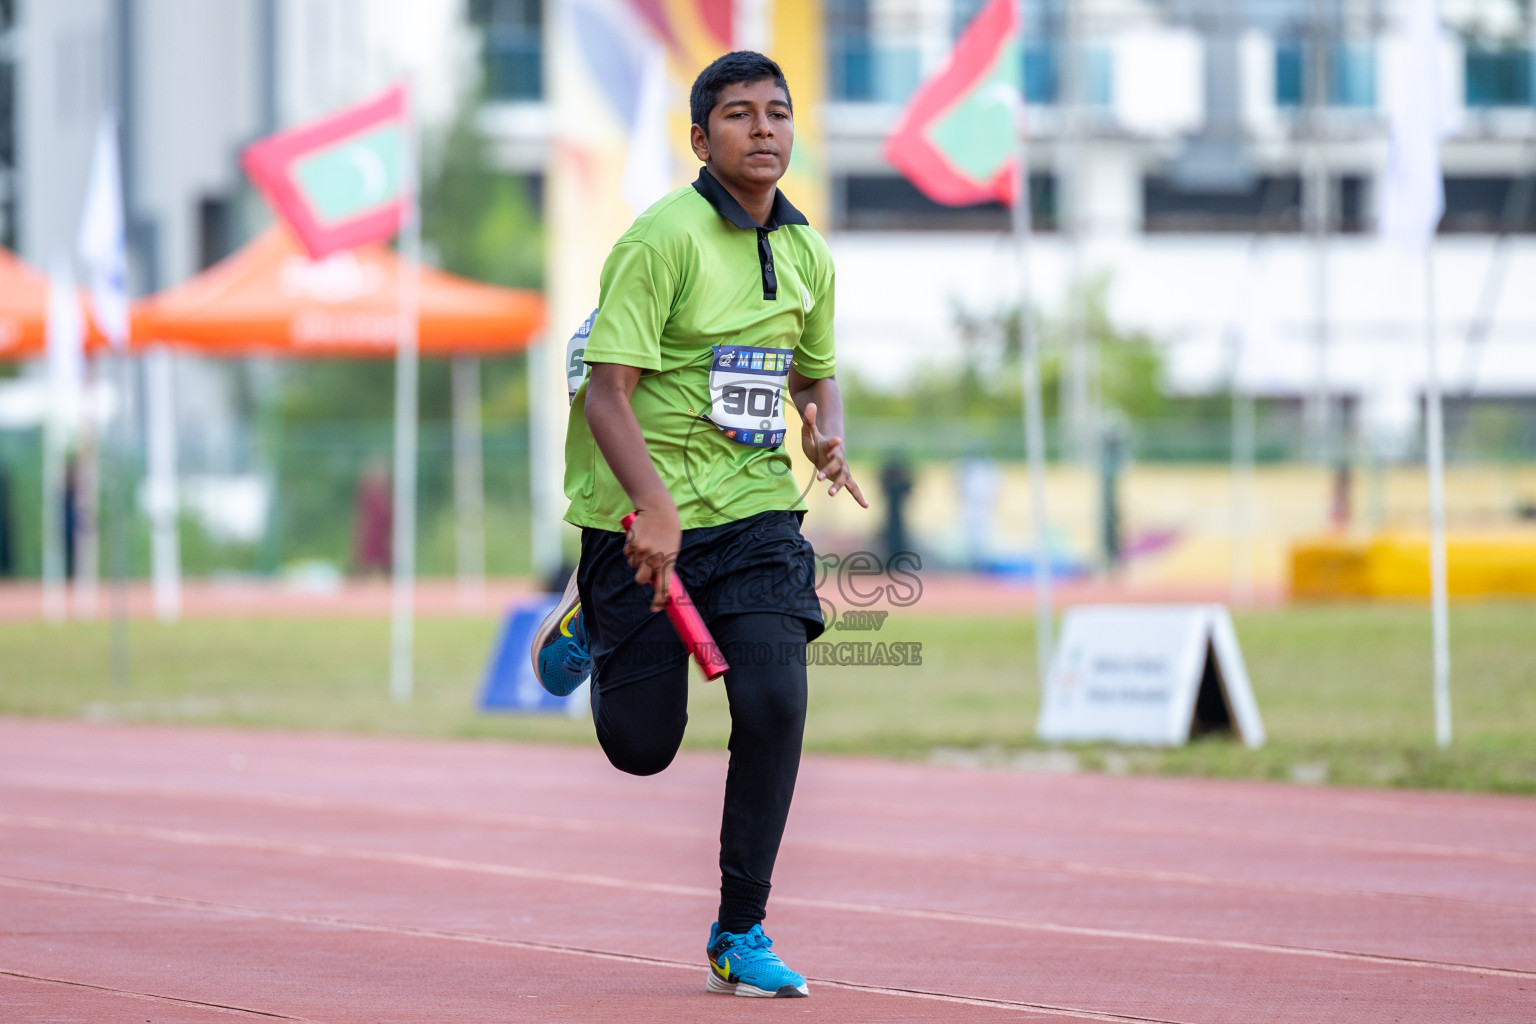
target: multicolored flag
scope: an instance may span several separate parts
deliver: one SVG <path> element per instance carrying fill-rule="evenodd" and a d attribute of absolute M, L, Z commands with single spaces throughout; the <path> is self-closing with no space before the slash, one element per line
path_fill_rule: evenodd
<path fill-rule="evenodd" d="M 404 85 L 397 85 L 381 95 L 325 119 L 274 135 L 248 146 L 243 155 L 244 168 L 282 217 L 292 226 L 311 257 L 317 260 L 337 251 L 386 239 L 399 229 L 413 200 L 408 93 Z"/>
<path fill-rule="evenodd" d="M 903 112 L 885 145 L 884 156 L 929 198 L 947 205 L 966 205 L 995 200 L 1008 204 L 1013 200 L 1013 169 L 1018 150 L 1018 108 L 1022 93 L 1022 58 L 1013 0 L 990 0 L 971 22 L 957 42 L 945 67 L 921 85 Z"/>

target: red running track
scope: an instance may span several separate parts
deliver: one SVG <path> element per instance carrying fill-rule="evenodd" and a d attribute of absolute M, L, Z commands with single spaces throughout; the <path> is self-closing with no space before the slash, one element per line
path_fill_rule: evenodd
<path fill-rule="evenodd" d="M 818 1020 L 867 1021 L 1486 1022 L 1536 1021 L 1536 800 L 1153 778 L 1016 774 L 857 759 L 807 758 L 779 869 L 768 927 L 785 959 L 811 977 L 812 999 L 770 1003 L 705 994 L 702 946 L 713 911 L 722 754 L 684 754 L 664 775 L 640 780 L 613 771 L 595 748 L 114 726 L 0 718 L 0 1022 L 297 1020 L 322 1022 Z"/>

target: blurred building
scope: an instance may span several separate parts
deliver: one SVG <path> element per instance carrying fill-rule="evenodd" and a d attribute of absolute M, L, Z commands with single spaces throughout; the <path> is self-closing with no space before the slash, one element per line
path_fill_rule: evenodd
<path fill-rule="evenodd" d="M 1033 267 L 1043 309 L 1069 318 L 1068 296 L 1095 279 L 1108 279 L 1108 306 L 1117 325 L 1150 332 L 1167 345 L 1172 389 L 1190 393 L 1223 390 L 1235 376 L 1244 389 L 1292 405 L 1336 432 L 1359 421 L 1401 446 L 1414 433 L 1423 374 L 1420 272 L 1374 238 L 1377 187 L 1387 155 L 1387 119 L 1403 5 L 1397 0 L 1025 0 L 1024 82 L 1030 107 L 1032 204 L 1039 236 Z M 881 158 L 884 137 L 920 80 L 935 70 L 983 0 L 825 0 L 825 56 L 830 94 L 824 120 L 832 199 L 829 234 L 839 266 L 839 332 L 844 364 L 875 380 L 894 380 L 962 357 L 956 309 L 985 315 L 1016 301 L 1006 211 L 997 206 L 947 208 L 926 200 Z M 1444 100 L 1460 126 L 1443 148 L 1447 208 L 1436 258 L 1443 369 L 1453 398 L 1523 403 L 1536 394 L 1536 291 L 1517 285 L 1536 271 L 1536 206 L 1530 191 L 1536 164 L 1536 27 L 1521 0 L 1442 0 Z M 483 117 L 506 169 L 538 181 L 547 160 L 549 125 L 541 66 L 547 0 L 472 0 L 488 94 Z M 1064 415 L 1068 434 L 1092 430 L 1091 352 L 1084 351 Z"/>
<path fill-rule="evenodd" d="M 26 258 L 41 263 L 73 246 L 96 129 L 103 114 L 114 111 L 123 124 L 125 184 L 137 291 L 179 282 L 227 253 L 261 212 L 242 209 L 249 191 L 238 164 L 242 147 L 261 135 L 329 113 L 383 88 L 414 66 L 429 109 L 441 117 L 467 78 L 452 67 L 467 51 L 460 5 L 387 0 L 3 0 L 0 4 L 0 183 L 0 202 L 9 202 L 3 229 Z"/>
<path fill-rule="evenodd" d="M 405 0 L 0 0 L 0 242 L 41 267 L 74 251 L 97 126 L 109 112 L 120 120 L 132 290 L 138 295 L 179 283 L 229 254 L 270 218 L 239 168 L 240 152 L 249 142 L 273 131 L 329 113 L 382 89 L 409 68 L 418 67 L 424 106 L 433 117 L 444 118 L 469 75 L 460 68 L 471 51 L 461 8 L 455 4 L 420 4 Z M 255 359 L 232 364 L 179 355 L 175 364 L 183 466 L 192 472 L 227 474 L 250 470 L 253 395 L 271 383 L 270 367 Z"/>
<path fill-rule="evenodd" d="M 1418 274 L 1373 236 L 1403 0 L 1025 0 L 1024 82 L 1030 106 L 1032 205 L 1039 233 L 1033 263 L 1040 307 L 1070 323 L 1073 294 L 1102 279 L 1114 323 L 1155 336 L 1167 350 L 1170 388 L 1189 394 L 1224 390 L 1230 382 L 1341 428 L 1362 422 L 1402 440 L 1414 433 L 1423 372 Z M 441 122 L 478 76 L 487 92 L 481 115 L 503 169 L 527 177 L 537 198 L 551 153 L 545 41 L 550 0 L 0 0 L 0 240 L 39 264 L 73 247 L 95 128 L 104 109 L 116 108 L 127 127 L 126 171 L 135 287 L 141 291 L 178 282 L 226 253 L 266 215 L 238 170 L 238 151 L 253 138 L 355 101 L 412 68 L 429 119 Z M 882 160 L 882 140 L 917 84 L 937 67 L 982 0 L 824 0 L 825 148 L 831 198 L 824 224 L 839 264 L 839 328 L 844 366 L 874 381 L 893 381 L 964 358 L 957 313 L 986 318 L 1014 304 L 1017 276 L 1002 208 L 944 208 L 925 199 Z M 1454 420 L 1474 403 L 1528 404 L 1536 393 L 1536 291 L 1519 284 L 1536 274 L 1536 29 L 1526 0 L 1442 0 L 1444 97 L 1459 126 L 1443 148 L 1447 209 L 1436 257 L 1441 340 Z M 184 436 L 218 450 L 240 451 L 242 374 L 182 359 Z M 1079 346 L 1064 415 L 1069 436 L 1093 430 L 1092 350 Z M 738 24 L 761 24 L 767 0 L 736 0 Z M 770 52 L 797 42 L 769 40 Z"/>

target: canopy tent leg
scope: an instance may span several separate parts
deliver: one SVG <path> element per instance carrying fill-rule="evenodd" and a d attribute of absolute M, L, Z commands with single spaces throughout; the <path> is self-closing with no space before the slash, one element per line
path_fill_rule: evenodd
<path fill-rule="evenodd" d="M 177 451 L 173 357 L 165 347 L 157 347 L 146 354 L 146 373 L 148 448 L 148 502 L 151 521 L 152 585 L 155 614 L 163 623 L 179 620 L 181 604 L 178 523 Z"/>
<path fill-rule="evenodd" d="M 485 598 L 485 542 L 483 437 L 481 407 L 481 361 L 478 355 L 458 355 L 452 361 L 453 455 L 458 605 L 463 612 L 483 610 Z"/>
<path fill-rule="evenodd" d="M 127 518 L 128 514 L 129 476 L 128 469 L 129 427 L 133 414 L 130 362 L 124 353 L 116 352 L 111 359 L 112 376 L 118 397 L 110 454 L 109 504 L 107 517 L 109 540 L 112 556 L 110 602 L 110 653 L 111 675 L 115 691 L 124 689 L 129 683 L 128 570 L 129 560 Z"/>
<path fill-rule="evenodd" d="M 1052 655 L 1054 622 L 1045 475 L 1045 445 L 1038 342 L 1032 319 L 1033 301 L 1030 261 L 1032 231 L 1028 166 L 1028 138 L 1025 121 L 1025 103 L 1021 94 L 1016 104 L 1017 145 L 1013 169 L 1012 231 L 1017 260 L 1016 277 L 1019 308 L 1020 362 L 1025 441 L 1034 542 L 1033 585 L 1035 605 L 1038 687 L 1045 687 Z M 1014 0 L 1015 25 L 1024 25 L 1022 0 Z"/>
<path fill-rule="evenodd" d="M 74 565 L 73 598 L 73 615 L 80 619 L 95 619 L 99 611 L 100 547 L 99 524 L 100 494 L 100 453 L 97 405 L 100 394 L 97 360 L 88 360 L 79 427 L 77 452 L 74 465 L 75 528 L 73 537 L 65 540 L 72 544 Z"/>
<path fill-rule="evenodd" d="M 413 695 L 415 572 L 416 540 L 419 296 L 421 252 L 418 157 L 412 110 L 408 107 L 403 121 L 409 138 L 403 172 L 408 176 L 406 205 L 400 235 L 394 442 L 391 655 L 390 688 L 393 700 L 407 703 Z M 414 91 L 407 88 L 407 105 Z"/>

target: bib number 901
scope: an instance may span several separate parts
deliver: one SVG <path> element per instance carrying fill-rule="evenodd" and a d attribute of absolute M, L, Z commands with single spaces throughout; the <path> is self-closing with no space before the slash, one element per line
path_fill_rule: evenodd
<path fill-rule="evenodd" d="M 770 418 L 781 413 L 781 399 L 779 389 L 759 387 L 746 388 L 739 385 L 729 385 L 722 390 L 720 398 L 721 406 L 726 415 Z"/>
<path fill-rule="evenodd" d="M 786 430 L 782 397 L 792 359 L 792 350 L 728 345 L 714 346 L 710 376 L 711 408 L 707 417 L 731 441 L 753 447 L 776 448 L 782 444 Z"/>

